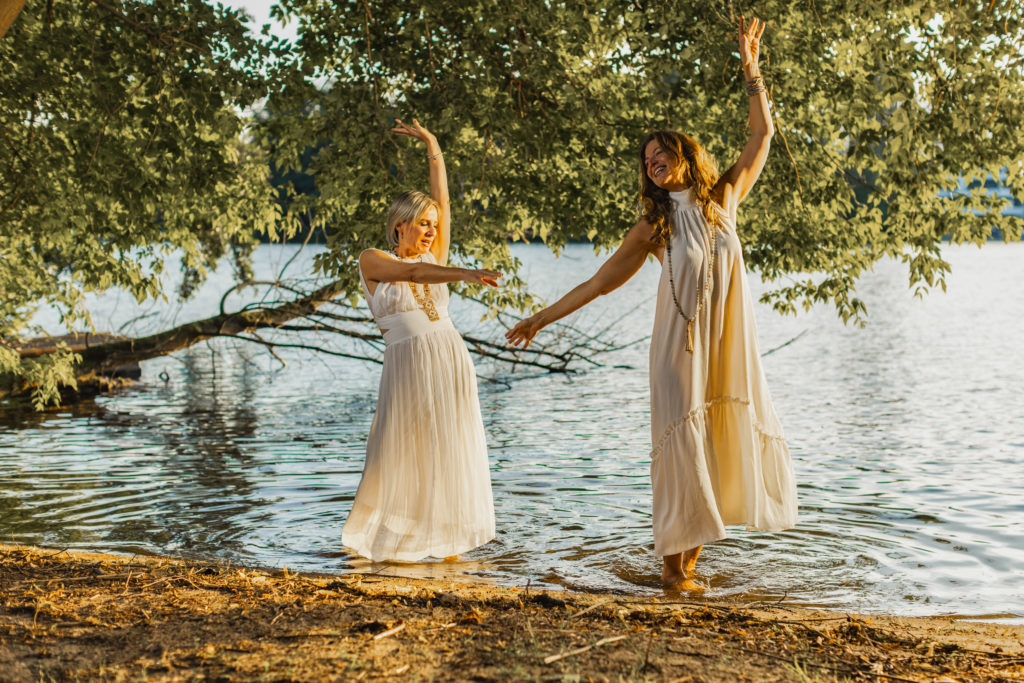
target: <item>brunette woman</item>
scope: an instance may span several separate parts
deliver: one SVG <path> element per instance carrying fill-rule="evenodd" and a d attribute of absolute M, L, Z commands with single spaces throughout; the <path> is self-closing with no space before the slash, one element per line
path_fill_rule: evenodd
<path fill-rule="evenodd" d="M 694 581 L 696 562 L 704 544 L 725 538 L 725 524 L 744 524 L 749 529 L 776 531 L 794 526 L 797 512 L 796 492 L 789 452 L 762 373 L 753 310 L 736 223 L 737 207 L 751 189 L 765 164 L 773 131 L 764 84 L 758 69 L 759 41 L 765 27 L 755 18 L 748 27 L 740 18 L 739 47 L 747 83 L 751 135 L 735 164 L 720 176 L 706 151 L 690 136 L 667 130 L 649 134 L 638 149 L 642 216 L 610 259 L 590 278 L 549 307 L 518 323 L 506 336 L 511 344 L 528 344 L 541 328 L 620 286 L 637 272 L 651 253 L 662 263 L 650 353 L 652 439 L 651 466 L 655 552 L 663 558 L 662 582 L 669 587 L 698 590 L 704 586 Z"/>

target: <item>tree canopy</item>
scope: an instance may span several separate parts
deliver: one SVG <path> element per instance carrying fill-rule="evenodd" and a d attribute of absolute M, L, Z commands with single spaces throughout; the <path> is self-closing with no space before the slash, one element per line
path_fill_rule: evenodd
<path fill-rule="evenodd" d="M 940 285 L 948 268 L 938 248 L 943 240 L 984 242 L 998 225 L 1006 239 L 1019 239 L 1022 221 L 999 216 L 1007 201 L 981 192 L 948 193 L 962 180 L 969 184 L 1000 177 L 1017 197 L 1024 197 L 1024 146 L 1019 113 L 1024 95 L 1021 4 L 997 1 L 864 3 L 829 0 L 744 3 L 679 0 L 558 2 L 548 0 L 449 2 L 282 0 L 283 13 L 298 24 L 297 56 L 302 66 L 270 101 L 266 131 L 277 143 L 276 158 L 287 165 L 313 140 L 329 140 L 312 163 L 319 194 L 307 197 L 309 208 L 330 230 L 333 249 L 324 265 L 351 277 L 351 259 L 367 244 L 381 244 L 381 214 L 399 188 L 425 185 L 421 154 L 387 133 L 393 116 L 420 116 L 442 140 L 455 193 L 453 239 L 463 256 L 512 270 L 507 241 L 538 236 L 554 249 L 579 236 L 612 248 L 635 219 L 638 147 L 645 132 L 660 127 L 679 129 L 699 139 L 724 169 L 734 161 L 746 138 L 747 105 L 736 47 L 738 12 L 758 13 L 767 23 L 762 71 L 770 90 L 777 132 L 771 157 L 756 189 L 740 208 L 740 229 L 750 265 L 779 285 L 766 298 L 784 312 L 820 301 L 832 302 L 845 320 L 865 313 L 854 289 L 858 276 L 884 255 L 906 260 L 912 286 Z M 514 293 L 496 294 L 499 304 L 514 303 Z"/>
<path fill-rule="evenodd" d="M 143 299 L 163 296 L 158 279 L 168 259 L 178 260 L 186 271 L 186 288 L 233 249 L 243 263 L 258 234 L 275 231 L 279 211 L 274 192 L 266 185 L 266 155 L 243 139 L 245 118 L 239 112 L 267 94 L 265 66 L 275 53 L 273 42 L 249 36 L 242 13 L 196 0 L 81 2 L 29 3 L 0 42 L 0 173 L 0 336 L 16 338 L 39 304 L 58 305 L 69 326 L 90 325 L 81 301 L 85 292 L 120 287 Z M 19 372 L 17 358 L 8 350 L 0 356 L 0 366 Z"/>
<path fill-rule="evenodd" d="M 1022 220 L 1000 215 L 1009 200 L 969 188 L 993 177 L 1024 199 L 1024 138 L 1019 131 L 1024 95 L 1024 25 L 1019 1 L 856 3 L 839 0 L 758 2 L 493 0 L 400 2 L 389 0 L 282 0 L 274 11 L 298 26 L 294 44 L 247 32 L 240 12 L 200 0 L 93 0 L 81 3 L 29 3 L 0 42 L 0 336 L 17 339 L 38 304 L 60 306 L 69 326 L 83 325 L 82 293 L 119 286 L 142 298 L 163 296 L 158 277 L 170 260 L 186 269 L 184 294 L 226 254 L 234 254 L 240 280 L 246 278 L 248 253 L 257 238 L 325 228 L 330 247 L 318 264 L 352 300 L 358 295 L 354 261 L 363 247 L 384 245 L 382 225 L 387 205 L 400 190 L 428 186 L 423 151 L 388 133 L 394 117 L 419 117 L 442 141 L 452 189 L 455 259 L 516 273 L 509 241 L 539 238 L 556 251 L 570 239 L 590 239 L 598 249 L 613 247 L 636 218 L 637 146 L 648 130 L 665 127 L 687 132 L 705 145 L 724 171 L 745 142 L 747 109 L 735 38 L 740 11 L 766 20 L 761 68 L 770 92 L 777 131 L 769 162 L 756 188 L 740 207 L 739 228 L 750 266 L 776 285 L 765 297 L 782 312 L 825 300 L 845 319 L 863 317 L 855 280 L 881 257 L 904 259 L 912 287 L 943 285 L 942 240 L 983 242 L 999 227 L 1005 240 L 1020 239 Z M 0 370 L 57 381 L 69 373 L 69 357 L 47 370 L 0 346 Z M 494 309 L 530 305 L 529 286 L 512 275 L 509 288 L 486 293 Z M 315 190 L 286 181 L 282 194 L 269 182 L 271 167 L 278 178 L 312 179 Z"/>

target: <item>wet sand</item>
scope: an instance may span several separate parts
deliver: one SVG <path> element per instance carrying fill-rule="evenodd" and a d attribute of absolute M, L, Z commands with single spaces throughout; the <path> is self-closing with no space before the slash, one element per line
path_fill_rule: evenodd
<path fill-rule="evenodd" d="M 1024 681 L 1024 626 L 969 622 L 947 618 L 870 617 L 768 604 L 737 604 L 682 594 L 651 597 L 547 591 L 361 574 L 320 575 L 140 556 L 130 557 L 9 545 L 0 548 L 0 681 L 192 681 L 431 681 L 807 681 Z"/>

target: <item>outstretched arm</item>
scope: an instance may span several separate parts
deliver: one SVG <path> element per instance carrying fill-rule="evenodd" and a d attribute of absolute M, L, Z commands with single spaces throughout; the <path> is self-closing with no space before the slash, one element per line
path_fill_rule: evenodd
<path fill-rule="evenodd" d="M 521 321 L 505 334 L 508 343 L 514 346 L 521 344 L 526 348 L 537 333 L 544 327 L 577 310 L 599 296 L 611 292 L 629 280 L 642 266 L 648 255 L 659 247 L 652 241 L 652 228 L 645 220 L 641 220 L 629 232 L 620 246 L 591 278 L 577 286 L 552 305 Z"/>
<path fill-rule="evenodd" d="M 430 249 L 438 263 L 442 265 L 447 264 L 450 244 L 450 226 L 451 216 L 449 195 L 446 174 L 446 169 L 442 152 L 436 137 L 426 129 L 414 118 L 411 126 L 396 118 L 396 127 L 392 129 L 393 133 L 418 139 L 425 143 L 429 166 L 430 195 L 440 206 L 438 221 L 438 230 Z"/>
<path fill-rule="evenodd" d="M 444 266 L 421 262 L 408 262 L 396 259 L 386 252 L 374 249 L 369 249 L 361 253 L 359 260 L 360 268 L 371 294 L 375 292 L 377 285 L 381 282 L 413 282 L 423 284 L 434 284 L 461 281 L 497 286 L 497 281 L 503 275 L 496 271 L 485 269 L 472 269 Z"/>
<path fill-rule="evenodd" d="M 767 97 L 759 71 L 759 47 L 765 24 L 754 17 L 748 27 L 741 15 L 739 31 L 739 52 L 748 89 L 757 91 L 759 83 L 761 92 L 748 93 L 750 137 L 736 162 L 719 178 L 712 195 L 734 220 L 738 204 L 750 191 L 765 165 L 774 131 Z"/>

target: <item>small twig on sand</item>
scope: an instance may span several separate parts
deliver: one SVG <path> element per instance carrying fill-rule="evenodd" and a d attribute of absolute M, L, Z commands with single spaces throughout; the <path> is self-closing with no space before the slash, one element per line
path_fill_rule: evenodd
<path fill-rule="evenodd" d="M 380 640 L 384 638 L 395 634 L 401 631 L 406 628 L 406 625 L 403 623 L 391 629 L 378 634 L 373 637 L 373 640 Z"/>
<path fill-rule="evenodd" d="M 115 574 L 103 574 L 92 576 L 72 577 L 68 578 L 64 577 L 58 577 L 41 580 L 46 583 L 51 583 L 55 582 L 68 583 L 84 581 L 101 580 L 117 580 L 127 578 L 131 576 L 131 572 L 127 573 Z M 32 579 L 16 582 L 16 584 L 40 582 L 40 579 Z"/>
<path fill-rule="evenodd" d="M 625 639 L 627 635 L 620 635 L 603 638 L 592 645 L 579 648 L 566 652 L 548 656 L 543 660 L 545 664 L 550 664 L 570 656 L 581 654 L 597 647 L 621 640 Z"/>
<path fill-rule="evenodd" d="M 893 675 L 875 671 L 865 672 L 860 672 L 856 667 L 851 667 L 845 663 L 838 664 L 830 662 L 822 664 L 805 659 L 799 662 L 801 666 L 811 666 L 826 669 L 831 669 L 833 672 L 846 674 L 865 673 L 870 676 L 883 678 L 904 683 L 919 683 L 913 679 L 905 678 Z M 793 661 L 790 657 L 786 657 L 769 653 L 754 649 L 740 646 L 734 646 L 738 649 L 769 658 L 787 662 Z"/>
<path fill-rule="evenodd" d="M 583 610 L 571 615 L 570 619 L 575 619 L 600 607 L 608 604 L 616 602 L 613 598 L 608 600 L 600 601 Z"/>

